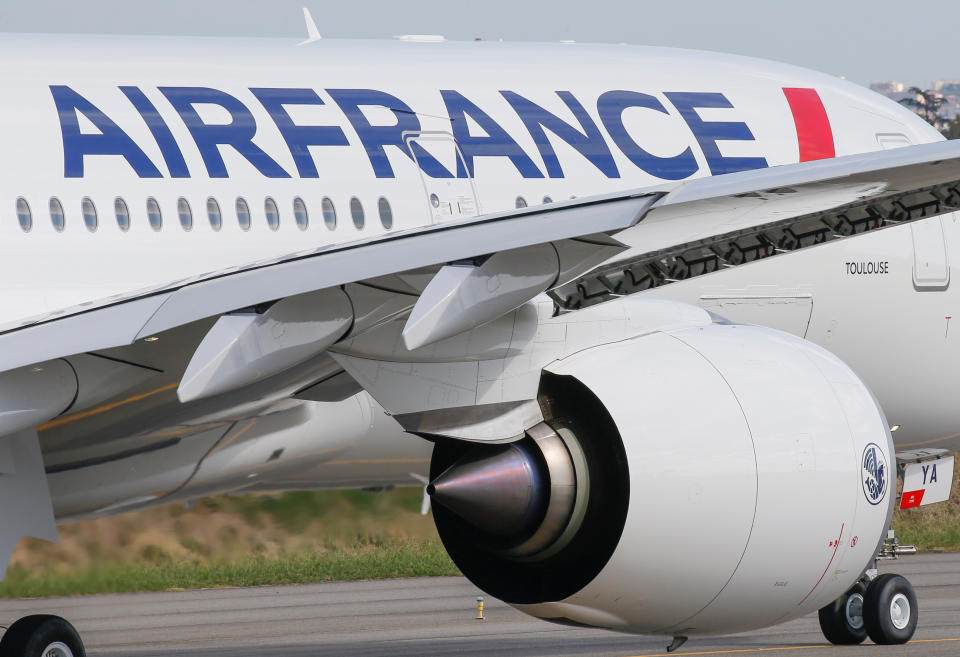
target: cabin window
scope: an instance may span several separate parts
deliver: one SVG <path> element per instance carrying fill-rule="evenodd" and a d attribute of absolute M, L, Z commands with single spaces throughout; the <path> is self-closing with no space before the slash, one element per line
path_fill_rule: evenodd
<path fill-rule="evenodd" d="M 380 197 L 378 203 L 378 207 L 381 224 L 387 230 L 391 230 L 393 223 L 393 216 L 391 207 L 389 201 L 384 197 Z"/>
<path fill-rule="evenodd" d="M 299 196 L 293 200 L 293 206 L 295 221 L 296 225 L 302 230 L 307 230 L 309 224 L 309 220 L 306 206 L 303 200 Z"/>
<path fill-rule="evenodd" d="M 21 228 L 24 232 L 29 232 L 32 228 L 32 214 L 28 203 L 22 196 L 16 200 L 16 211 L 19 224 Z"/>
<path fill-rule="evenodd" d="M 322 201 L 322 211 L 324 223 L 328 229 L 333 230 L 337 227 L 337 216 L 334 204 L 330 198 L 326 197 Z"/>
<path fill-rule="evenodd" d="M 519 209 L 528 207 L 527 202 L 523 196 L 517 196 L 515 203 L 515 207 Z"/>
<path fill-rule="evenodd" d="M 117 224 L 120 230 L 124 232 L 128 231 L 130 227 L 130 217 L 128 207 L 124 200 L 120 197 L 116 197 L 114 205 L 115 213 Z"/>
<path fill-rule="evenodd" d="M 276 203 L 273 198 L 267 196 L 264 206 L 267 223 L 270 229 L 274 231 L 279 229 L 280 222 L 279 211 Z"/>
<path fill-rule="evenodd" d="M 62 232 L 65 228 L 65 216 L 62 205 L 56 197 L 51 197 L 49 204 L 50 215 L 53 228 L 58 232 Z"/>
<path fill-rule="evenodd" d="M 251 220 L 249 207 L 244 198 L 238 197 L 236 201 L 236 211 L 238 223 L 243 232 L 249 230 L 251 225 Z"/>
<path fill-rule="evenodd" d="M 554 202 L 550 196 L 544 196 L 543 199 L 543 204 L 549 204 Z"/>
<path fill-rule="evenodd" d="M 354 226 L 359 230 L 363 229 L 365 221 L 365 216 L 362 204 L 357 197 L 352 197 L 350 201 L 350 211 Z"/>
<path fill-rule="evenodd" d="M 98 227 L 98 218 L 94 203 L 92 201 L 89 197 L 84 197 L 82 200 L 81 205 L 83 220 L 86 227 L 90 232 L 95 232 Z"/>
<path fill-rule="evenodd" d="M 222 226 L 222 216 L 220 207 L 216 200 L 212 197 L 207 199 L 206 206 L 208 219 L 211 227 L 214 231 L 219 231 Z"/>
<path fill-rule="evenodd" d="M 162 228 L 162 215 L 159 204 L 154 198 L 151 197 L 147 199 L 146 206 L 149 224 L 154 231 L 160 231 Z"/>
<path fill-rule="evenodd" d="M 186 231 L 192 230 L 193 224 L 193 220 L 192 211 L 188 202 L 185 198 L 180 197 L 177 202 L 177 207 L 178 217 L 182 228 Z"/>

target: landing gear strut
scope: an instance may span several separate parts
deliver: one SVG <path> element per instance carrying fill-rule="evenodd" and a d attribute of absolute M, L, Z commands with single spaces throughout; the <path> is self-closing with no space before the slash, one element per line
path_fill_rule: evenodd
<path fill-rule="evenodd" d="M 32 615 L 20 619 L 8 628 L 0 640 L 0 657 L 85 657 L 86 653 L 79 635 L 74 627 L 64 619 L 57 616 L 47 615 Z"/>
<path fill-rule="evenodd" d="M 911 639 L 916 629 L 918 618 L 918 608 L 917 599 L 912 585 L 902 575 L 884 574 L 876 577 L 866 585 L 863 580 L 858 582 L 845 594 L 819 611 L 819 622 L 824 635 L 832 644 L 845 645 L 861 643 L 868 635 L 874 643 L 884 645 L 905 643 Z"/>

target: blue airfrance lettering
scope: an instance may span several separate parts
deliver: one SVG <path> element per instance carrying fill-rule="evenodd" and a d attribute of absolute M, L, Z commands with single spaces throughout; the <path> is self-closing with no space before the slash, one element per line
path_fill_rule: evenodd
<path fill-rule="evenodd" d="M 255 120 L 249 109 L 237 98 L 220 90 L 204 87 L 160 87 L 159 89 L 178 113 L 192 136 L 211 178 L 227 178 L 228 174 L 220 150 L 221 146 L 231 146 L 263 175 L 269 178 L 290 178 L 289 174 L 272 158 L 252 141 L 258 129 Z M 216 105 L 226 110 L 231 117 L 230 124 L 207 124 L 201 118 L 194 105 Z"/>
<path fill-rule="evenodd" d="M 309 151 L 309 146 L 349 146 L 349 141 L 340 126 L 299 126 L 294 123 L 284 106 L 289 105 L 324 105 L 323 101 L 313 89 L 251 88 L 251 92 L 260 102 L 270 115 L 287 145 L 301 178 L 318 178 L 319 174 Z"/>
<path fill-rule="evenodd" d="M 385 146 L 398 147 L 404 155 L 413 160 L 416 152 L 416 162 L 427 175 L 436 178 L 452 178 L 454 175 L 418 144 L 412 143 L 409 149 L 404 142 L 404 133 L 417 133 L 422 128 L 419 119 L 412 109 L 395 96 L 380 91 L 365 89 L 328 89 L 327 91 L 345 114 L 363 145 L 371 165 L 377 178 L 393 178 L 395 174 L 387 156 Z M 365 106 L 386 108 L 392 112 L 396 121 L 394 125 L 379 126 L 371 124 L 360 108 Z"/>
<path fill-rule="evenodd" d="M 609 178 L 619 178 L 620 174 L 609 148 L 595 123 L 577 99 L 568 91 L 560 91 L 556 92 L 575 116 L 581 127 L 579 130 L 531 101 L 512 91 L 500 91 L 501 95 L 507 100 L 520 117 L 535 143 L 546 166 L 548 177 L 553 178 L 563 178 L 564 174 L 558 158 L 546 134 L 547 129 L 575 149 Z"/>
<path fill-rule="evenodd" d="M 652 155 L 635 142 L 624 126 L 622 114 L 627 109 L 633 107 L 645 108 L 668 114 L 668 111 L 658 99 L 647 94 L 629 91 L 610 91 L 601 95 L 598 101 L 598 110 L 601 120 L 614 142 L 627 158 L 640 169 L 656 177 L 667 180 L 680 180 L 693 175 L 699 168 L 692 150 L 689 146 L 680 154 L 672 157 L 659 157 Z"/>
<path fill-rule="evenodd" d="M 562 141 L 609 179 L 622 177 L 608 137 L 626 160 L 648 175 L 664 180 L 681 180 L 696 174 L 700 169 L 693 147 L 699 147 L 712 175 L 768 167 L 766 158 L 724 156 L 718 142 L 756 142 L 746 122 L 703 120 L 698 109 L 736 109 L 722 93 L 664 92 L 670 106 L 651 94 L 625 90 L 606 91 L 598 97 L 594 116 L 571 91 L 554 91 L 572 115 L 572 121 L 559 117 L 534 100 L 509 89 L 499 93 L 526 130 L 543 164 L 543 170 L 524 148 L 492 115 L 459 91 L 448 89 L 438 91 L 449 118 L 449 127 L 463 158 L 456 158 L 456 171 L 449 169 L 412 138 L 422 131 L 421 116 L 395 95 L 372 89 L 325 89 L 346 124 L 304 125 L 295 122 L 287 108 L 295 106 L 328 107 L 316 89 L 253 87 L 248 90 L 266 112 L 286 146 L 299 178 L 319 178 L 318 162 L 328 151 L 311 151 L 311 147 L 350 147 L 352 139 L 343 129 L 350 125 L 377 178 L 393 178 L 397 175 L 389 155 L 395 148 L 430 178 L 474 177 L 478 158 L 506 159 L 523 179 L 563 178 L 566 174 L 550 137 Z M 191 136 L 209 178 L 229 177 L 222 149 L 231 148 L 262 175 L 269 178 L 288 178 L 292 176 L 275 158 L 254 142 L 260 128 L 252 111 L 238 97 L 212 87 L 157 87 Z M 165 176 L 144 149 L 97 106 L 67 85 L 49 86 L 59 118 L 63 144 L 65 178 L 84 177 L 87 157 L 110 156 L 122 158 L 139 178 L 157 178 Z M 121 86 L 117 88 L 139 114 L 152 135 L 170 178 L 191 177 L 183 144 L 178 143 L 168 121 L 140 87 Z M 675 155 L 657 156 L 644 148 L 645 134 L 626 127 L 623 114 L 632 107 L 682 119 L 693 140 Z M 206 123 L 196 108 L 203 105 L 219 107 L 229 118 L 227 122 Z M 386 124 L 372 122 L 363 109 L 384 108 L 394 117 Z M 96 128 L 96 133 L 80 130 L 80 115 Z"/>
<path fill-rule="evenodd" d="M 130 101 L 138 111 L 147 125 L 159 147 L 171 177 L 176 178 L 189 178 L 190 174 L 187 165 L 176 141 L 169 128 L 153 104 L 137 86 L 120 86 L 120 90 Z"/>
<path fill-rule="evenodd" d="M 120 127 L 89 101 L 66 85 L 51 85 L 50 88 L 60 121 L 64 154 L 64 177 L 69 178 L 84 177 L 84 160 L 87 155 L 116 155 L 124 158 L 140 178 L 159 178 L 163 175 L 140 147 Z M 100 134 L 86 134 L 81 132 L 78 114 L 82 114 L 98 130 Z"/>
<path fill-rule="evenodd" d="M 748 126 L 741 122 L 719 122 L 702 120 L 696 110 L 700 108 L 721 108 L 732 109 L 734 105 L 721 93 L 675 93 L 667 92 L 666 96 L 682 116 L 700 145 L 713 175 L 763 168 L 768 166 L 766 158 L 724 157 L 720 152 L 717 141 L 731 141 L 736 140 L 753 141 L 754 137 Z"/>
<path fill-rule="evenodd" d="M 463 163 L 457 161 L 457 178 L 473 177 L 475 172 L 474 159 L 478 157 L 507 157 L 523 178 L 544 178 L 543 174 L 515 140 L 490 116 L 460 93 L 453 90 L 441 90 L 441 94 L 451 121 L 454 137 L 462 152 L 466 165 L 466 172 Z M 467 121 L 468 116 L 485 132 L 486 136 L 471 135 Z"/>

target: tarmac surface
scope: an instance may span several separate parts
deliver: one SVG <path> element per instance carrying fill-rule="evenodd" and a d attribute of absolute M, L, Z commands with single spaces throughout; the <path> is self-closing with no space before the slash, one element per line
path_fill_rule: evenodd
<path fill-rule="evenodd" d="M 445 655 L 535 657 L 559 656 L 646 657 L 665 655 L 665 637 L 641 637 L 559 626 L 527 617 L 497 600 L 486 598 L 484 621 L 475 620 L 478 590 L 463 578 L 450 577 L 272 587 L 0 601 L 0 617 L 5 623 L 29 613 L 52 613 L 66 617 L 80 630 L 90 656 L 152 657 L 315 657 L 436 656 Z M 921 612 L 915 640 L 905 646 L 876 646 L 869 642 L 857 647 L 826 646 L 814 615 L 768 629 L 716 638 L 693 638 L 672 655 L 741 655 L 805 657 L 883 655 L 930 657 L 960 654 L 960 554 L 931 554 L 906 557 L 884 564 L 880 571 L 901 573 L 916 586 Z"/>

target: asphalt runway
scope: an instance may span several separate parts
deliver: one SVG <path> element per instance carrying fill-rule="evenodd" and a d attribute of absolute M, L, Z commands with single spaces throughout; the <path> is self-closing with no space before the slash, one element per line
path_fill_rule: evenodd
<path fill-rule="evenodd" d="M 522 615 L 499 601 L 486 599 L 484 621 L 475 620 L 477 589 L 461 578 L 424 578 L 365 582 L 46 599 L 0 601 L 0 616 L 5 622 L 30 613 L 54 613 L 68 618 L 82 633 L 90 656 L 156 657 L 307 657 L 439 656 L 444 655 L 534 657 L 560 656 L 645 657 L 665 654 L 666 640 L 557 626 Z M 960 554 L 935 554 L 904 557 L 880 569 L 908 576 L 917 590 L 921 612 L 916 639 L 906 646 L 881 646 L 833 647 L 825 644 L 814 615 L 772 628 L 718 638 L 693 638 L 673 655 L 741 655 L 805 657 L 879 655 L 930 657 L 960 654 Z"/>

